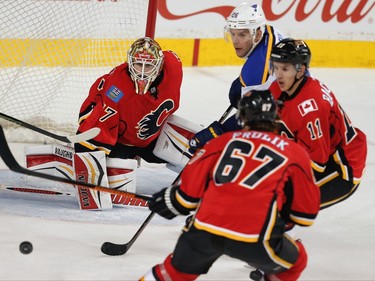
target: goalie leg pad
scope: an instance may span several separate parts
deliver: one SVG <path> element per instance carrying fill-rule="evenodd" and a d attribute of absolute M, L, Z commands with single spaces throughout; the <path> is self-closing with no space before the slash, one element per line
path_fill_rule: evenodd
<path fill-rule="evenodd" d="M 122 190 L 134 193 L 136 192 L 136 171 L 138 163 L 137 160 L 131 159 L 108 158 L 106 163 L 107 167 L 107 171 L 109 186 L 110 188 Z"/>
<path fill-rule="evenodd" d="M 66 178 L 73 179 L 75 178 L 73 163 L 74 151 L 71 147 L 56 144 L 52 145 L 41 145 L 25 146 L 25 157 L 26 167 L 31 170 Z M 32 186 L 38 188 L 43 188 L 75 194 L 75 189 L 73 185 L 52 181 L 43 181 L 36 177 L 26 176 L 25 180 L 26 182 L 26 186 Z"/>
<path fill-rule="evenodd" d="M 109 186 L 110 188 L 136 193 L 136 179 L 137 175 L 136 171 L 138 167 L 138 161 L 133 159 L 107 158 L 107 171 Z M 126 196 L 111 194 L 112 204 L 118 205 L 129 206 L 129 205 L 136 206 L 147 206 L 147 202 L 141 199 L 135 198 L 131 198 Z"/>
<path fill-rule="evenodd" d="M 109 187 L 107 175 L 106 160 L 106 154 L 102 151 L 97 151 L 93 152 L 88 152 L 76 153 L 74 156 L 74 164 L 76 176 L 76 180 L 101 186 L 105 187 Z M 95 210 L 112 209 L 112 202 L 110 194 L 106 192 L 102 192 L 98 191 L 88 188 L 77 186 L 77 196 L 80 208 L 84 210 Z"/>

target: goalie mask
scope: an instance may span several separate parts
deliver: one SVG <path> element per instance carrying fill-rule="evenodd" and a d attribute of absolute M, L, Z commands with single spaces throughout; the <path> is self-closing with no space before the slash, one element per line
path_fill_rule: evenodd
<path fill-rule="evenodd" d="M 240 123 L 244 126 L 249 126 L 251 127 L 255 124 L 259 122 L 265 122 L 274 123 L 277 117 L 277 106 L 272 94 L 269 90 L 259 91 L 254 90 L 245 94 L 239 103 L 237 112 L 236 117 Z"/>
<path fill-rule="evenodd" d="M 164 61 L 164 55 L 160 46 L 156 41 L 148 37 L 144 37 L 137 40 L 133 43 L 128 51 L 127 57 L 131 78 L 134 82 L 135 86 L 135 90 L 137 94 L 146 94 L 151 84 L 158 76 L 162 70 Z"/>
<path fill-rule="evenodd" d="M 231 13 L 227 19 L 227 23 L 224 29 L 224 36 L 227 41 L 231 41 L 230 29 L 248 29 L 251 36 L 253 40 L 253 46 L 247 57 L 255 47 L 260 41 L 262 37 L 257 41 L 256 40 L 257 30 L 261 30 L 263 37 L 266 22 L 263 10 L 259 4 L 255 4 L 243 3 L 234 9 Z"/>

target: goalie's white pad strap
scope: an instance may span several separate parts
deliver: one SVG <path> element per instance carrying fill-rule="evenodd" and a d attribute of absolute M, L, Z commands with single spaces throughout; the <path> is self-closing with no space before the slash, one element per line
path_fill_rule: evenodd
<path fill-rule="evenodd" d="M 76 176 L 76 180 L 98 185 L 106 187 L 109 187 L 107 175 L 106 162 L 106 154 L 102 151 L 97 151 L 93 152 L 89 152 L 77 153 L 74 156 L 74 164 Z M 112 203 L 110 194 L 105 192 L 100 192 L 92 189 L 81 187 L 77 187 L 77 196 L 81 209 L 86 210 L 97 210 L 108 209 L 112 208 Z"/>
<path fill-rule="evenodd" d="M 189 141 L 196 133 L 202 129 L 200 126 L 193 123 L 183 118 L 173 114 L 174 115 L 169 116 L 162 128 L 154 149 L 153 152 L 156 156 L 178 167 L 183 166 L 191 159 L 186 155 L 189 155 L 188 148 L 189 150 Z"/>

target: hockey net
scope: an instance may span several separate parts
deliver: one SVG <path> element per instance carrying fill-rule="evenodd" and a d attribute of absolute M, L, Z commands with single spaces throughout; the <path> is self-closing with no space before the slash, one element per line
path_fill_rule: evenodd
<path fill-rule="evenodd" d="M 1 28 L 0 37 L 0 112 L 1 112 L 55 133 L 71 135 L 76 132 L 78 115 L 80 106 L 87 95 L 90 87 L 97 78 L 111 70 L 115 66 L 126 60 L 126 52 L 131 43 L 139 37 L 144 36 L 149 25 L 155 25 L 155 18 L 148 17 L 149 11 L 149 0 L 18 0 L 16 1 L 0 1 L 0 24 Z M 17 142 L 53 142 L 53 140 L 4 120 L 0 119 L 0 123 L 5 129 L 8 141 Z"/>

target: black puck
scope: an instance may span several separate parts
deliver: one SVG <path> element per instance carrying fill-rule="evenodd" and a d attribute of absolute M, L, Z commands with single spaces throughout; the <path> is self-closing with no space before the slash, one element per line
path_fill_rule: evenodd
<path fill-rule="evenodd" d="M 33 251 L 33 247 L 31 243 L 27 241 L 25 241 L 20 244 L 19 249 L 22 254 L 29 254 Z"/>

